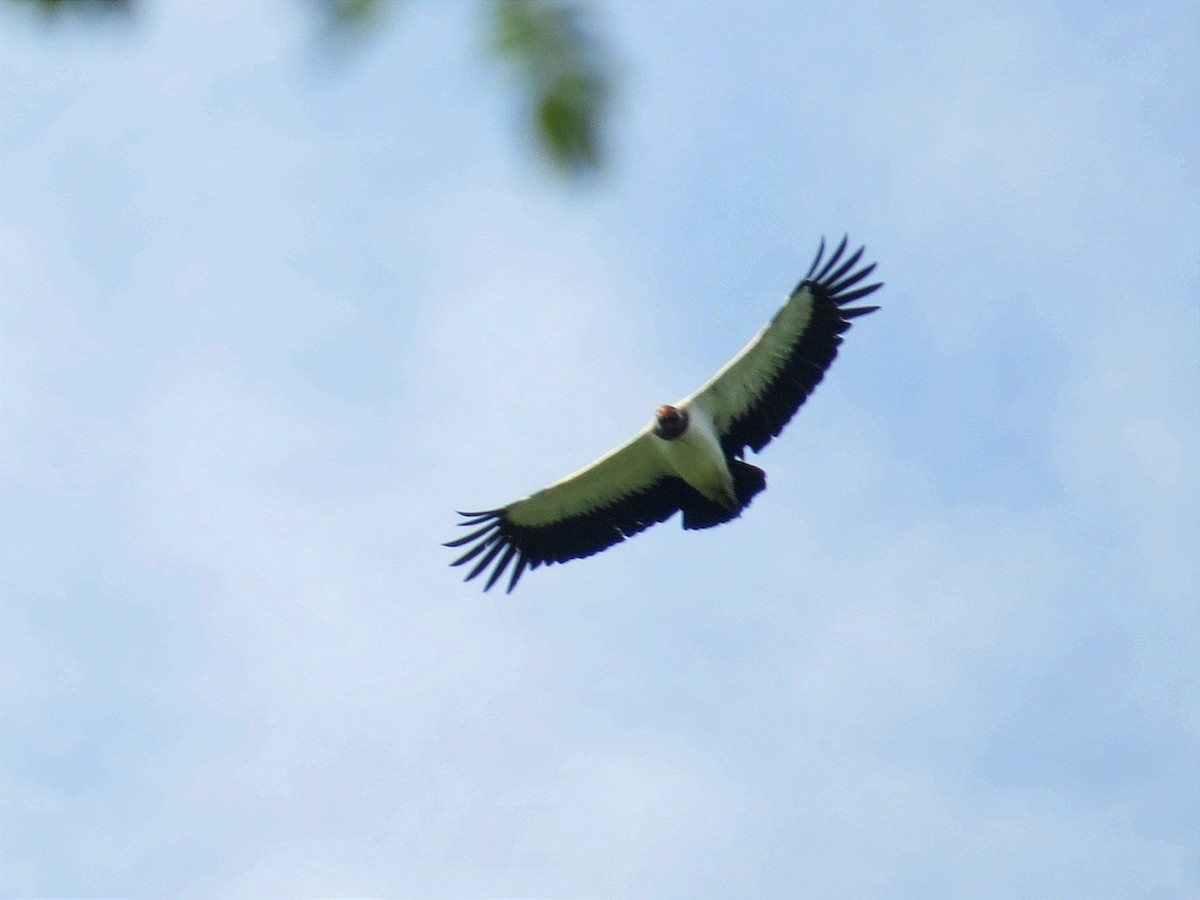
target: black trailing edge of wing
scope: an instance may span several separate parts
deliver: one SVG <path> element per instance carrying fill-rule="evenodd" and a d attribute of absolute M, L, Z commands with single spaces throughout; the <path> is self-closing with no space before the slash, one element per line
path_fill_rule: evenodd
<path fill-rule="evenodd" d="M 864 246 L 843 259 L 849 239 L 844 235 L 833 252 L 825 259 L 826 244 L 823 237 L 810 268 L 790 296 L 806 290 L 811 291 L 813 306 L 812 314 L 805 328 L 792 343 L 786 361 L 749 410 L 733 421 L 722 438 L 723 449 L 728 457 L 740 456 L 747 445 L 757 453 L 774 437 L 778 435 L 819 383 L 837 354 L 843 333 L 851 327 L 851 320 L 878 310 L 878 306 L 849 306 L 882 288 L 883 282 L 858 287 L 875 269 L 874 263 L 856 268 L 865 250 Z"/>
<path fill-rule="evenodd" d="M 466 547 L 465 552 L 450 565 L 459 566 L 474 562 L 463 581 L 470 581 L 492 567 L 483 590 L 488 590 L 512 567 L 506 591 L 511 592 L 527 569 L 590 556 L 669 518 L 689 502 L 696 492 L 681 479 L 669 475 L 646 489 L 586 513 L 557 519 L 538 526 L 516 525 L 504 509 L 458 514 L 464 517 L 458 526 L 474 528 L 469 534 L 444 544 L 448 547 Z"/>

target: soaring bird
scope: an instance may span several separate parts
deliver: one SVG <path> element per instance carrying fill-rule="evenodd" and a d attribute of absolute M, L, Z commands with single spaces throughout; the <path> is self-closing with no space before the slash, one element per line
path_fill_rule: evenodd
<path fill-rule="evenodd" d="M 511 593 L 526 569 L 591 556 L 681 511 L 683 529 L 709 528 L 737 518 L 767 483 L 763 470 L 742 460 L 747 446 L 757 454 L 783 428 L 823 378 L 854 318 L 876 311 L 877 306 L 849 306 L 881 288 L 882 282 L 859 287 L 876 265 L 858 266 L 865 247 L 843 259 L 848 240 L 845 236 L 826 260 L 824 238 L 809 270 L 768 324 L 704 386 L 680 402 L 658 406 L 653 420 L 630 441 L 573 474 L 525 498 L 496 509 L 463 514 L 459 525 L 473 530 L 444 546 L 467 548 L 451 565 L 474 563 L 464 580 L 470 581 L 492 567 L 483 590 L 488 590 L 511 568 L 507 589 Z"/>

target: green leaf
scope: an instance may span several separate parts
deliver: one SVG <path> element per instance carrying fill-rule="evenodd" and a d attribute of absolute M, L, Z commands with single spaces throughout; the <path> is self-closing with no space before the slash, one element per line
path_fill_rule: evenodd
<path fill-rule="evenodd" d="M 57 17 L 61 14 L 92 14 L 127 13 L 131 11 L 134 5 L 134 0 L 12 0 L 14 5 L 38 9 L 47 19 Z"/>
<path fill-rule="evenodd" d="M 598 170 L 602 162 L 601 135 L 611 93 L 608 55 L 591 28 L 585 5 L 551 0 L 501 0 L 493 5 L 491 44 L 494 54 L 515 73 L 523 88 L 531 122 L 542 149 L 557 168 L 571 175 Z"/>

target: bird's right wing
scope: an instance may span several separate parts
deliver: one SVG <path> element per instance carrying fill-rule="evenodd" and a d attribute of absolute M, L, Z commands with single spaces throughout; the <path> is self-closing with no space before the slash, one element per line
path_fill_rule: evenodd
<path fill-rule="evenodd" d="M 479 558 L 464 580 L 471 580 L 493 566 L 484 589 L 489 590 L 512 563 L 513 567 L 507 590 L 512 591 L 525 569 L 589 556 L 668 518 L 680 509 L 690 488 L 668 468 L 661 452 L 655 447 L 652 426 L 647 426 L 635 438 L 587 467 L 530 496 L 502 508 L 460 515 L 465 519 L 458 524 L 475 530 L 445 545 L 467 549 L 452 565 L 462 565 Z"/>
<path fill-rule="evenodd" d="M 707 411 L 719 432 L 723 449 L 728 456 L 740 456 L 747 445 L 756 453 L 777 436 L 821 380 L 835 356 L 852 319 L 873 312 L 877 307 L 851 305 L 877 291 L 881 283 L 858 286 L 874 271 L 874 264 L 859 266 L 863 248 L 842 259 L 848 245 L 845 236 L 826 261 L 824 239 L 807 274 L 775 315 L 745 348 L 700 389 L 681 403 L 686 406 L 699 405 Z"/>

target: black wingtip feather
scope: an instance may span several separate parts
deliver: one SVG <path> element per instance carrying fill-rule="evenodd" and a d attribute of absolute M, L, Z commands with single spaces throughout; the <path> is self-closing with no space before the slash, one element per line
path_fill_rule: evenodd
<path fill-rule="evenodd" d="M 495 558 L 499 553 L 505 549 L 506 542 L 498 540 L 493 543 L 488 551 L 476 564 L 464 581 L 468 581 L 478 576 Z"/>
<path fill-rule="evenodd" d="M 860 246 L 860 248 L 854 253 L 834 271 L 827 276 L 826 280 L 830 285 L 831 292 L 836 292 L 838 282 L 858 261 L 865 250 L 865 246 Z"/>
<path fill-rule="evenodd" d="M 469 549 L 450 564 L 453 568 L 464 564 L 470 561 L 475 557 L 497 541 L 498 534 L 493 534 L 479 540 L 477 544 Z"/>
<path fill-rule="evenodd" d="M 469 534 L 451 541 L 443 543 L 443 546 L 452 548 L 464 545 L 499 527 L 497 522 L 493 522 Z"/>
<path fill-rule="evenodd" d="M 511 594 L 528 564 L 528 559 L 522 552 L 519 557 L 505 592 Z"/>
<path fill-rule="evenodd" d="M 856 301 L 873 293 L 883 287 L 883 283 L 877 283 L 859 289 L 855 291 L 839 295 L 834 298 L 839 306 Z"/>
<path fill-rule="evenodd" d="M 809 280 L 820 264 L 825 250 L 825 239 L 823 234 L 820 239 L 818 250 L 810 267 L 801 282 L 802 285 L 804 281 Z"/>
<path fill-rule="evenodd" d="M 848 235 L 844 235 L 837 247 L 825 265 L 811 280 L 821 283 L 825 283 L 829 272 L 837 263 L 845 249 L 848 241 Z"/>
<path fill-rule="evenodd" d="M 845 291 L 870 275 L 876 267 L 876 263 L 872 263 L 847 277 L 830 285 L 830 290 L 832 294 L 837 295 L 841 294 Z"/>
<path fill-rule="evenodd" d="M 503 574 L 514 556 L 518 551 L 514 545 L 509 544 L 504 554 L 497 563 L 491 575 L 485 584 L 484 591 L 489 591 L 496 582 Z"/>
<path fill-rule="evenodd" d="M 881 308 L 877 306 L 871 306 L 869 307 L 858 307 L 850 309 L 841 309 L 841 317 L 847 320 L 872 313 Z"/>

